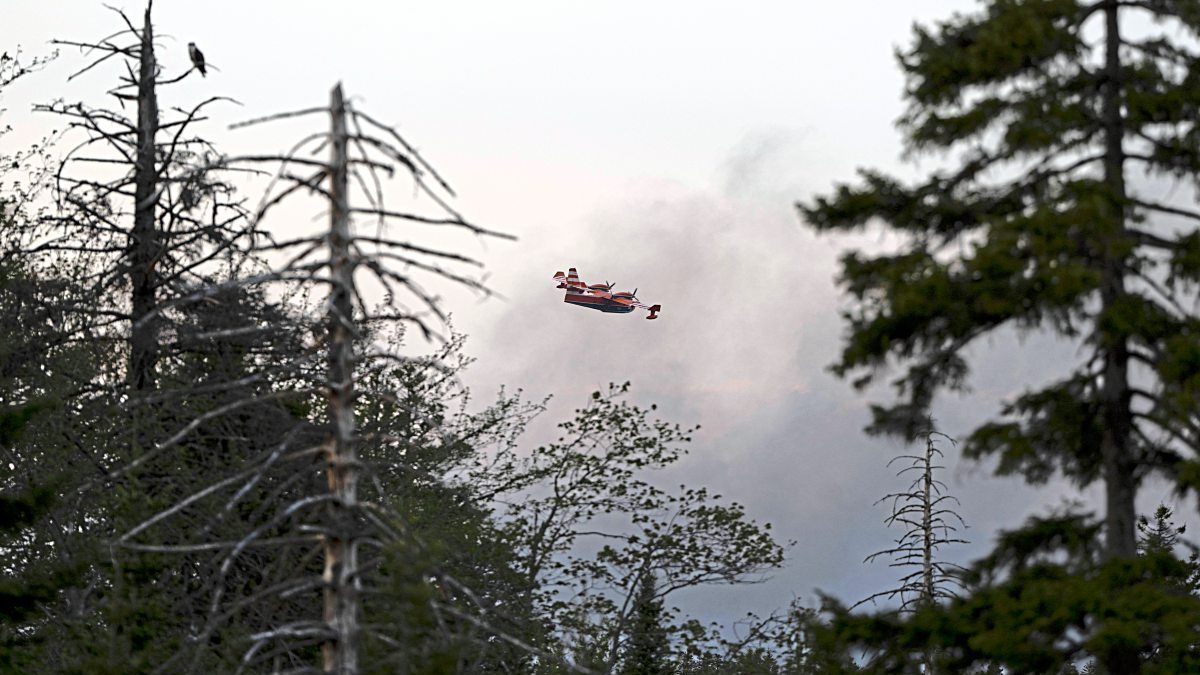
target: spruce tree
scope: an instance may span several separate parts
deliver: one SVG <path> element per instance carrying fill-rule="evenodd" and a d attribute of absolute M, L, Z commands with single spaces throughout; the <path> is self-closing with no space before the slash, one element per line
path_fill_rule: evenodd
<path fill-rule="evenodd" d="M 1176 526 L 1172 520 L 1173 510 L 1165 505 L 1161 504 L 1155 510 L 1153 521 L 1143 515 L 1138 518 L 1138 549 L 1141 554 L 1173 553 L 1179 542 L 1179 537 L 1187 530 L 1185 525 Z"/>
<path fill-rule="evenodd" d="M 644 569 L 638 581 L 638 589 L 634 602 L 634 611 L 623 656 L 622 675 L 666 675 L 671 672 L 670 653 L 667 631 L 663 624 L 665 617 L 663 604 L 658 595 L 656 579 L 652 570 Z"/>
<path fill-rule="evenodd" d="M 986 0 L 981 11 L 915 29 L 913 44 L 899 54 L 908 108 L 900 123 L 910 152 L 953 157 L 954 165 L 909 185 L 875 171 L 862 171 L 862 183 L 798 206 L 809 225 L 820 231 L 849 231 L 879 221 L 902 235 L 900 250 L 875 256 L 853 251 L 843 256 L 841 280 L 856 302 L 846 315 L 851 330 L 835 371 L 866 387 L 894 359 L 907 367 L 895 383 L 899 399 L 893 406 L 875 406 L 872 431 L 912 434 L 938 391 L 964 389 L 969 371 L 965 352 L 973 343 L 1004 328 L 1047 332 L 1078 343 L 1085 358 L 1060 380 L 1007 401 L 999 418 L 978 428 L 964 446 L 968 457 L 998 456 L 1000 471 L 1041 483 L 1057 470 L 1083 487 L 1101 479 L 1105 486 L 1106 558 L 1127 560 L 1136 554 L 1134 497 L 1146 475 L 1160 473 L 1193 490 L 1198 484 L 1196 405 L 1200 384 L 1200 326 L 1188 302 L 1200 277 L 1200 211 L 1164 202 L 1134 178 L 1191 179 L 1200 165 L 1200 135 L 1195 111 L 1200 100 L 1199 56 L 1192 44 L 1200 32 L 1200 5 L 1179 1 Z M 1160 28 L 1134 31 L 1130 24 L 1147 19 Z"/>
<path fill-rule="evenodd" d="M 967 349 L 1003 328 L 1047 333 L 1079 344 L 1081 360 L 1053 384 L 1027 391 L 1004 405 L 999 417 L 974 430 L 963 448 L 967 457 L 997 457 L 999 471 L 1042 483 L 1057 471 L 1082 487 L 1101 480 L 1105 486 L 1104 543 L 1099 560 L 1137 566 L 1135 495 L 1148 475 L 1165 475 L 1185 491 L 1200 487 L 1199 436 L 1194 414 L 1200 387 L 1200 329 L 1192 303 L 1200 276 L 1200 210 L 1162 200 L 1148 182 L 1194 179 L 1200 164 L 1200 132 L 1195 111 L 1200 100 L 1200 55 L 1193 46 L 1200 33 L 1200 5 L 1193 1 L 984 0 L 980 10 L 915 30 L 912 44 L 899 53 L 908 107 L 899 124 L 911 153 L 945 157 L 951 165 L 909 185 L 875 171 L 862 171 L 861 183 L 799 205 L 803 217 L 817 231 L 847 231 L 878 222 L 901 235 L 900 249 L 878 255 L 852 251 L 843 257 L 841 280 L 855 302 L 846 314 L 850 334 L 834 371 L 866 387 L 891 363 L 903 365 L 894 404 L 875 406 L 871 431 L 912 435 L 938 392 L 964 389 L 968 379 Z M 1094 647 L 1107 673 L 1139 672 L 1137 640 L 1117 630 L 1116 615 L 1135 622 L 1153 614 L 1098 611 L 1085 625 L 1099 627 Z M 1097 567 L 1081 558 L 1062 568 L 1077 570 L 1080 592 L 1096 592 L 1098 607 L 1113 598 L 1097 590 L 1122 576 L 1117 566 Z"/>

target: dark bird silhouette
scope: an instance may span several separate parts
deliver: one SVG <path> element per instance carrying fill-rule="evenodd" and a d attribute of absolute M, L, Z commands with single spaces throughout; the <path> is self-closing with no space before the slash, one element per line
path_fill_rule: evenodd
<path fill-rule="evenodd" d="M 206 76 L 206 68 L 204 55 L 196 46 L 194 42 L 188 42 L 188 52 L 192 63 L 196 70 L 198 70 L 202 76 Z"/>

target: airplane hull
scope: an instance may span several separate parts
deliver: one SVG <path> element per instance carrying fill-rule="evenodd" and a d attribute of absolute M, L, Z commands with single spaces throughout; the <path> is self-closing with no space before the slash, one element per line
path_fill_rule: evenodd
<path fill-rule="evenodd" d="M 589 295 L 573 294 L 569 293 L 564 296 L 564 302 L 574 305 L 593 309 L 607 313 L 629 313 L 635 310 L 633 306 L 617 302 L 600 297 Z"/>

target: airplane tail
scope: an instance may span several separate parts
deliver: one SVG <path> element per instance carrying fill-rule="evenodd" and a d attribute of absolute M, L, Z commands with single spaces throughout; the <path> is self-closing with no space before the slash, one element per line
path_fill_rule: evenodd
<path fill-rule="evenodd" d="M 646 318 L 650 320 L 658 318 L 657 312 L 661 310 L 661 305 L 656 304 L 649 307 L 649 314 Z"/>
<path fill-rule="evenodd" d="M 558 271 L 554 274 L 553 279 L 559 282 L 557 288 L 562 289 L 568 288 L 566 284 L 565 285 L 566 276 L 563 271 Z"/>

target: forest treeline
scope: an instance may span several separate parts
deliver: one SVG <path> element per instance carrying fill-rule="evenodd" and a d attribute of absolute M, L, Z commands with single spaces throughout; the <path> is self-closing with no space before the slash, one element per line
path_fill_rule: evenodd
<path fill-rule="evenodd" d="M 1151 188 L 1178 182 L 1190 196 L 1200 164 L 1198 122 L 1200 1 L 985 0 L 979 10 L 916 30 L 898 58 L 907 78 L 902 132 L 911 152 L 937 154 L 949 167 L 911 185 L 867 169 L 859 182 L 797 204 L 805 226 L 832 233 L 876 226 L 899 233 L 897 251 L 843 255 L 840 280 L 850 298 L 845 347 L 833 370 L 863 388 L 899 368 L 895 402 L 873 406 L 870 432 L 904 437 L 920 451 L 900 458 L 909 487 L 885 496 L 899 539 L 880 555 L 899 569 L 897 586 L 871 596 L 880 606 L 825 596 L 818 608 L 796 603 L 731 626 L 706 625 L 672 607 L 681 590 L 759 582 L 812 542 L 789 548 L 739 505 L 700 486 L 663 487 L 653 474 L 684 456 L 692 432 L 629 400 L 627 383 L 596 392 L 544 445 L 530 446 L 524 431 L 546 406 L 508 390 L 480 399 L 462 385 L 463 345 L 432 286 L 451 283 L 488 295 L 476 261 L 460 249 L 423 243 L 422 232 L 511 239 L 458 213 L 451 186 L 402 134 L 334 86 L 325 104 L 234 119 L 223 97 L 178 101 L 173 85 L 199 75 L 158 42 L 150 3 L 138 17 L 114 10 L 110 36 L 56 41 L 73 79 L 95 84 L 95 101 L 48 101 L 34 111 L 60 120 L 61 134 L 0 157 L 0 472 L 0 672 L 27 673 L 747 673 L 1183 673 L 1200 671 L 1200 563 L 1169 507 L 1138 515 L 1138 490 L 1147 479 L 1167 481 L 1187 501 L 1200 489 L 1200 327 L 1195 312 L 1200 271 L 1200 210 Z M 1080 346 L 1060 380 L 1019 395 L 963 440 L 962 452 L 1036 485 L 1056 476 L 1105 487 L 1102 514 L 1067 507 L 995 535 L 992 553 L 964 568 L 945 558 L 962 525 L 938 472 L 949 440 L 931 426 L 938 394 L 967 388 L 971 344 L 1006 330 L 1055 334 Z M 307 124 L 291 148 L 229 153 L 204 138 L 218 118 L 237 127 Z M 29 58 L 12 45 L 0 58 L 0 93 L 41 77 L 54 55 Z M 393 204 L 392 182 L 414 185 L 418 198 Z"/>

